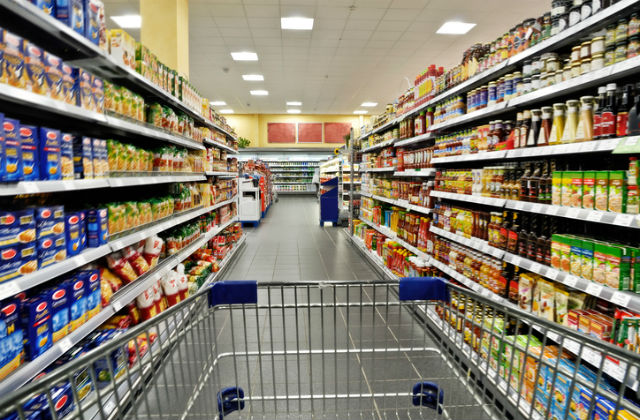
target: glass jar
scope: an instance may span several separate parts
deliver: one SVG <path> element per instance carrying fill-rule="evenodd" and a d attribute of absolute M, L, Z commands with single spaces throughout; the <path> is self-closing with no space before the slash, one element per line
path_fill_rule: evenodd
<path fill-rule="evenodd" d="M 532 82 L 531 77 L 528 77 L 523 79 L 523 86 L 524 84 L 523 91 L 524 93 L 528 93 L 532 91 Z"/>
<path fill-rule="evenodd" d="M 548 86 L 548 73 L 545 71 L 540 74 L 540 88 L 544 88 Z"/>
<path fill-rule="evenodd" d="M 605 48 L 607 48 L 611 46 L 615 46 L 616 40 L 616 26 L 615 24 L 611 24 L 607 26 L 606 31 L 604 43 L 605 43 Z"/>
<path fill-rule="evenodd" d="M 604 55 L 604 63 L 605 67 L 608 66 L 613 65 L 615 62 L 615 46 L 609 46 L 611 47 L 607 47 L 607 48 Z"/>
<path fill-rule="evenodd" d="M 576 141 L 576 136 L 579 120 L 579 111 L 580 101 L 576 100 L 568 100 L 566 107 L 566 114 L 564 128 L 561 143 L 572 143 Z"/>
<path fill-rule="evenodd" d="M 586 59 L 581 60 L 580 73 L 581 75 L 587 73 L 591 71 L 591 60 L 590 58 L 586 58 Z"/>
<path fill-rule="evenodd" d="M 580 46 L 580 57 L 581 59 L 590 58 L 591 56 L 591 41 L 584 41 Z"/>
<path fill-rule="evenodd" d="M 580 60 L 581 50 L 581 46 L 579 45 L 577 46 L 572 47 L 571 58 L 571 62 L 574 63 L 579 61 Z"/>
<path fill-rule="evenodd" d="M 522 73 L 523 77 L 530 77 L 532 74 L 532 62 L 531 60 L 528 60 L 524 61 Z"/>
<path fill-rule="evenodd" d="M 555 78 L 555 84 L 557 84 L 563 82 L 564 78 L 563 76 L 564 72 L 561 70 L 557 70 L 559 71 L 556 71 L 554 76 Z"/>
<path fill-rule="evenodd" d="M 598 53 L 592 55 L 591 64 L 591 70 L 593 71 L 598 70 L 604 68 L 604 53 Z"/>
<path fill-rule="evenodd" d="M 599 36 L 594 38 L 591 40 L 591 54 L 604 53 L 605 49 L 605 39 L 603 36 Z"/>
<path fill-rule="evenodd" d="M 614 58 L 614 63 L 618 63 L 623 61 L 626 60 L 627 56 L 627 43 L 624 41 L 616 44 Z"/>
<path fill-rule="evenodd" d="M 488 87 L 488 105 L 494 105 L 497 101 L 497 83 L 495 82 L 489 82 Z"/>
<path fill-rule="evenodd" d="M 621 42 L 626 40 L 628 35 L 628 23 L 627 19 L 622 18 L 624 19 L 619 19 L 616 28 L 615 37 L 615 41 L 617 45 Z"/>
<path fill-rule="evenodd" d="M 633 13 L 630 18 L 628 25 L 628 37 L 631 37 L 640 34 L 640 19 L 638 13 Z"/>
<path fill-rule="evenodd" d="M 573 63 L 571 67 L 572 78 L 574 78 L 580 76 L 581 72 L 581 62 L 579 61 L 580 62 Z"/>
<path fill-rule="evenodd" d="M 564 81 L 569 80 L 572 78 L 572 67 L 570 64 L 566 64 L 563 70 L 563 79 Z"/>
<path fill-rule="evenodd" d="M 531 77 L 531 91 L 534 91 L 540 89 L 541 85 L 540 75 L 535 75 Z"/>
<path fill-rule="evenodd" d="M 627 47 L 627 58 L 632 58 L 639 55 L 640 53 L 640 37 L 637 35 L 635 35 L 631 37 L 630 36 L 629 41 Z"/>
<path fill-rule="evenodd" d="M 560 66 L 560 62 L 558 57 L 557 56 L 551 56 L 546 59 L 545 64 L 545 70 L 548 72 L 554 72 L 558 70 Z"/>

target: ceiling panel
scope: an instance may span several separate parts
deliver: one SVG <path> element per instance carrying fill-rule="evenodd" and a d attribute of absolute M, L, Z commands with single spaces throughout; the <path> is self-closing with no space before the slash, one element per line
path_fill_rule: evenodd
<path fill-rule="evenodd" d="M 190 21 L 191 79 L 202 94 L 212 99 L 224 100 L 238 113 L 283 113 L 286 109 L 285 100 L 303 99 L 302 112 L 351 114 L 363 101 L 375 101 L 381 105 L 370 110 L 372 114 L 380 111 L 407 88 L 407 79 L 411 81 L 430 64 L 449 67 L 459 63 L 465 49 L 477 42 L 489 42 L 516 23 L 526 18 L 538 16 L 550 8 L 550 0 L 518 0 L 516 8 L 512 0 L 190 0 Z M 448 36 L 434 34 L 441 24 L 453 18 L 475 23 L 476 27 L 464 36 Z M 302 16 L 315 18 L 313 31 L 281 31 L 280 18 L 286 16 Z M 137 13 L 139 0 L 104 0 L 107 16 Z M 259 62 L 234 62 L 228 53 L 238 50 L 256 51 Z M 265 82 L 245 82 L 240 77 L 247 73 L 264 74 Z M 249 89 L 264 88 L 270 91 L 270 96 L 262 98 L 250 96 Z M 137 40 L 140 36 L 140 30 L 128 30 Z M 107 18 L 108 27 L 114 27 L 112 20 Z M 496 25 L 496 12 L 501 17 Z"/>

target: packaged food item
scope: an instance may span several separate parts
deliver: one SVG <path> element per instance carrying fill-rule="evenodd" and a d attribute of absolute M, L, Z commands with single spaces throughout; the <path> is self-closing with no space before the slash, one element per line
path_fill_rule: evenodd
<path fill-rule="evenodd" d="M 40 176 L 42 180 L 60 180 L 62 177 L 60 164 L 61 158 L 61 146 L 60 131 L 44 127 L 40 127 L 39 137 L 40 141 L 40 153 L 39 157 L 40 165 Z"/>
<path fill-rule="evenodd" d="M 102 308 L 101 302 L 100 271 L 97 269 L 91 269 L 85 270 L 78 271 L 76 275 L 80 277 L 84 281 L 85 289 L 86 313 L 87 320 L 98 314 Z"/>
<path fill-rule="evenodd" d="M 20 244 L 7 245 L 0 247 L 0 283 L 9 280 L 25 275 L 29 274 L 37 270 L 38 266 L 38 259 L 36 247 L 35 243 Z"/>
<path fill-rule="evenodd" d="M 97 382 L 97 387 L 100 389 L 105 387 L 113 383 L 122 377 L 126 373 L 125 369 L 128 361 L 124 346 L 118 346 L 105 357 L 98 359 L 93 365 Z M 118 333 L 116 330 L 111 330 L 107 331 L 103 331 L 95 341 L 94 339 L 94 345 L 97 347 L 106 342 L 115 338 Z"/>
<path fill-rule="evenodd" d="M 563 177 L 563 171 L 554 171 L 552 178 L 552 205 L 562 205 L 562 199 Z"/>
<path fill-rule="evenodd" d="M 103 167 L 101 163 L 101 156 L 102 154 L 100 150 L 101 144 L 100 139 L 92 138 L 91 141 L 92 165 L 93 169 L 93 174 L 94 178 L 99 178 L 103 177 L 102 169 Z"/>
<path fill-rule="evenodd" d="M 84 36 L 85 32 L 84 0 L 56 0 L 56 15 L 57 19 L 65 23 L 78 33 Z"/>
<path fill-rule="evenodd" d="M 99 113 L 104 113 L 104 87 L 103 80 L 97 76 L 91 75 L 91 89 L 93 97 L 92 104 L 93 102 L 93 110 Z"/>
<path fill-rule="evenodd" d="M 23 89 L 26 87 L 26 76 L 24 66 L 23 39 L 20 37 L 8 31 L 4 31 L 3 41 L 4 53 L 4 67 L 6 83 L 12 86 Z"/>
<path fill-rule="evenodd" d="M 61 175 L 63 180 L 70 180 L 74 179 L 73 144 L 74 146 L 74 136 L 68 133 L 61 133 L 61 160 L 60 164 L 61 168 Z"/>
<path fill-rule="evenodd" d="M 100 158 L 101 171 L 102 177 L 107 176 L 109 172 L 108 152 L 107 149 L 107 141 L 103 139 L 100 139 L 99 142 L 100 149 L 100 154 L 99 158 Z"/>
<path fill-rule="evenodd" d="M 68 294 L 70 301 L 69 305 L 70 311 L 70 327 L 69 331 L 73 332 L 86 322 L 86 293 L 85 295 L 86 288 L 84 279 L 74 275 L 72 278 L 67 280 L 63 283 L 67 289 Z"/>
<path fill-rule="evenodd" d="M 51 302 L 52 322 L 52 338 L 54 343 L 65 337 L 68 333 L 70 325 L 69 308 L 69 302 L 67 287 L 61 285 L 50 289 Z"/>
<path fill-rule="evenodd" d="M 581 276 L 582 256 L 582 248 L 581 250 L 582 240 L 575 238 L 567 238 L 567 242 L 570 248 L 570 252 L 569 256 L 570 262 L 570 273 L 575 276 Z"/>
<path fill-rule="evenodd" d="M 123 285 L 122 280 L 107 268 L 101 267 L 100 270 L 100 276 L 103 282 L 108 283 L 113 293 L 117 292 Z"/>
<path fill-rule="evenodd" d="M 39 145 L 38 134 L 38 130 L 36 126 L 21 124 L 20 127 L 19 132 L 21 148 L 22 153 L 21 154 L 23 174 L 23 179 L 26 181 L 33 181 L 39 179 L 39 158 L 38 149 Z"/>
<path fill-rule="evenodd" d="M 23 300 L 20 305 L 21 311 L 21 320 L 22 324 L 25 329 L 25 338 L 26 356 L 28 360 L 34 360 L 52 346 L 52 319 L 50 295 L 48 292 L 41 292 L 36 296 Z"/>
<path fill-rule="evenodd" d="M 170 271 L 162 277 L 161 283 L 162 287 L 168 306 L 170 307 L 180 302 L 181 298 L 177 275 L 174 271 Z"/>
<path fill-rule="evenodd" d="M 534 294 L 536 286 L 536 282 L 533 276 L 525 273 L 520 275 L 519 288 L 518 292 L 519 296 L 519 304 L 520 308 L 526 311 L 531 311 Z"/>
<path fill-rule="evenodd" d="M 89 179 L 94 178 L 92 145 L 92 139 L 88 137 L 84 137 L 74 136 L 73 153 L 74 175 L 75 179 Z"/>
<path fill-rule="evenodd" d="M 150 237 L 145 240 L 144 253 L 144 257 L 151 268 L 157 265 L 164 243 L 162 239 L 156 235 Z"/>
<path fill-rule="evenodd" d="M 40 9 L 46 14 L 52 16 L 56 16 L 56 1 L 54 0 L 31 0 L 34 5 Z"/>
<path fill-rule="evenodd" d="M 608 210 L 613 212 L 622 213 L 626 213 L 626 200 L 627 196 L 626 185 L 626 171 L 609 171 Z"/>
<path fill-rule="evenodd" d="M 569 293 L 561 287 L 555 287 L 555 322 L 565 326 L 569 325 L 567 317 L 568 311 L 568 305 Z"/>
<path fill-rule="evenodd" d="M 5 144 L 4 121 L 4 114 L 0 113 L 0 179 L 5 176 L 6 172 Z M 0 59 L 0 73 L 2 66 L 2 62 Z M 1 29 L 0 32 L 1 34 Z"/>
<path fill-rule="evenodd" d="M 25 210 L 7 211 L 0 211 L 0 246 L 10 245 L 18 243 L 33 243 L 36 239 L 36 223 L 33 209 L 23 209 Z"/>
<path fill-rule="evenodd" d="M 106 208 L 100 208 L 96 209 L 92 209 L 88 210 L 87 215 L 88 245 L 90 247 L 98 247 L 107 243 L 109 238 L 108 225 L 108 212 Z"/>
<path fill-rule="evenodd" d="M 64 211 L 64 206 L 60 205 L 58 206 L 46 206 L 40 207 L 35 210 L 35 219 L 37 239 L 38 239 L 48 236 L 65 234 Z"/>
<path fill-rule="evenodd" d="M 38 239 L 37 244 L 38 268 L 41 269 L 58 262 L 63 261 L 66 257 L 65 234 L 48 237 Z"/>
<path fill-rule="evenodd" d="M 16 299 L 8 299 L 0 303 L 0 322 L 5 326 L 4 333 L 0 333 L 0 348 L 4 349 L 0 355 L 0 380 L 3 379 L 18 368 L 24 362 L 24 357 L 23 330 L 20 323 L 19 301 Z"/>
<path fill-rule="evenodd" d="M 587 280 L 593 280 L 593 270 L 594 248 L 594 242 L 589 240 L 581 240 L 581 264 L 580 273 L 581 277 Z"/>
<path fill-rule="evenodd" d="M 136 280 L 138 276 L 136 275 L 135 271 L 128 261 L 123 256 L 120 252 L 115 252 L 107 256 L 107 260 L 109 268 L 114 272 L 126 283 L 130 283 Z"/>
<path fill-rule="evenodd" d="M 137 250 L 133 246 L 129 246 L 124 248 L 122 252 L 124 257 L 131 265 L 138 276 L 139 276 L 147 272 L 150 268 L 147 262 Z"/>
<path fill-rule="evenodd" d="M 136 299 L 136 305 L 140 313 L 141 319 L 144 321 L 148 320 L 157 315 L 158 309 L 155 303 L 155 295 L 153 287 L 150 287 L 139 295 Z"/>
<path fill-rule="evenodd" d="M 582 208 L 589 209 L 593 209 L 595 205 L 595 171 L 584 171 L 582 175 L 583 182 L 582 187 Z"/>
<path fill-rule="evenodd" d="M 63 92 L 62 61 L 60 58 L 48 52 L 44 51 L 42 55 L 43 76 L 44 82 L 44 93 L 50 98 L 58 100 L 64 100 Z"/>
<path fill-rule="evenodd" d="M 601 211 L 608 211 L 609 182 L 609 172 L 605 171 L 597 171 L 595 178 L 595 209 Z"/>
<path fill-rule="evenodd" d="M 76 105 L 86 110 L 93 111 L 95 110 L 95 105 L 94 98 L 92 90 L 92 75 L 88 72 L 80 68 L 75 71 L 76 75 L 76 79 L 77 101 Z"/>
<path fill-rule="evenodd" d="M 62 82 L 61 83 L 61 96 L 65 103 L 73 105 L 78 105 L 78 82 L 77 84 L 78 74 L 77 69 L 74 68 L 63 62 L 61 65 Z"/>
<path fill-rule="evenodd" d="M 20 133 L 20 122 L 14 119 L 4 118 L 3 126 L 5 139 L 4 143 L 5 161 L 5 168 L 3 172 L 2 181 L 9 182 L 15 182 L 23 179 L 22 155 L 22 151 Z"/>
<path fill-rule="evenodd" d="M 67 213 L 65 216 L 65 233 L 67 249 L 67 255 L 70 257 L 77 255 L 83 250 L 81 232 L 81 218 L 79 213 Z"/>
<path fill-rule="evenodd" d="M 565 205 L 568 205 L 572 207 L 582 207 L 583 183 L 583 173 L 580 171 L 574 171 L 570 172 L 564 172 L 564 176 L 568 176 L 570 180 L 569 204 L 562 203 Z"/>
<path fill-rule="evenodd" d="M 48 87 L 45 78 L 45 70 L 43 60 L 44 51 L 34 44 L 24 39 L 23 44 L 24 67 L 26 78 L 26 89 L 31 92 L 38 94 L 49 96 Z"/>
<path fill-rule="evenodd" d="M 85 31 L 84 36 L 97 46 L 100 42 L 100 21 L 101 23 L 100 10 L 104 7 L 101 1 L 97 0 L 84 0 L 85 26 Z"/>

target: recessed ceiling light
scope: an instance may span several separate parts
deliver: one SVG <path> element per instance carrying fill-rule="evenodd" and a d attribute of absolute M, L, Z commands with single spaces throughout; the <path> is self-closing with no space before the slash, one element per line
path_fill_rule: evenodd
<path fill-rule="evenodd" d="M 223 106 L 227 105 L 225 101 L 212 101 L 211 100 L 210 105 L 215 106 Z"/>
<path fill-rule="evenodd" d="M 270 93 L 266 90 L 251 90 L 250 93 L 251 95 L 256 96 L 266 96 Z"/>
<path fill-rule="evenodd" d="M 111 16 L 111 19 L 117 23 L 121 28 L 141 28 L 141 15 L 122 15 L 120 16 Z"/>
<path fill-rule="evenodd" d="M 378 103 L 376 102 L 364 102 L 360 105 L 363 107 L 374 107 L 378 105 Z"/>
<path fill-rule="evenodd" d="M 471 30 L 471 29 L 477 25 L 474 23 L 468 23 L 456 21 L 448 21 L 443 24 L 436 32 L 438 34 L 449 34 L 458 35 L 465 34 Z"/>
<path fill-rule="evenodd" d="M 219 113 L 226 114 L 232 114 L 234 113 L 233 109 L 223 109 L 219 111 L 221 112 Z"/>
<path fill-rule="evenodd" d="M 233 60 L 238 61 L 257 61 L 258 57 L 256 53 L 254 52 L 248 52 L 244 51 L 244 52 L 240 51 L 242 52 L 233 52 L 231 53 Z"/>
<path fill-rule="evenodd" d="M 358 110 L 354 111 L 354 114 L 363 115 L 363 114 L 367 114 L 369 112 L 366 110 Z"/>
<path fill-rule="evenodd" d="M 292 114 L 300 114 L 301 112 L 301 110 L 299 109 L 287 109 L 287 113 Z"/>
<path fill-rule="evenodd" d="M 285 105 L 290 106 L 301 106 L 302 104 L 302 102 L 298 101 L 289 101 L 285 103 L 287 104 Z"/>
<path fill-rule="evenodd" d="M 285 30 L 313 30 L 314 18 L 295 17 L 282 17 L 281 20 L 281 28 Z"/>
<path fill-rule="evenodd" d="M 245 74 L 247 75 L 242 75 L 243 80 L 248 81 L 262 81 L 264 80 L 264 76 L 260 74 Z"/>

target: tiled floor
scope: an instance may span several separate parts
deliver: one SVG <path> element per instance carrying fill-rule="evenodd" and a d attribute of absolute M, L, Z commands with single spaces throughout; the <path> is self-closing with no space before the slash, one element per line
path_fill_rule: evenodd
<path fill-rule="evenodd" d="M 244 228 L 248 232 L 247 243 L 242 255 L 224 276 L 226 280 L 288 281 L 297 280 L 366 280 L 379 279 L 377 275 L 344 235 L 341 227 L 333 227 L 329 224 L 320 228 L 318 219 L 319 211 L 316 196 L 281 196 L 279 202 L 273 204 L 258 228 Z"/>

